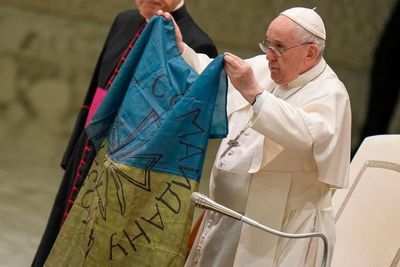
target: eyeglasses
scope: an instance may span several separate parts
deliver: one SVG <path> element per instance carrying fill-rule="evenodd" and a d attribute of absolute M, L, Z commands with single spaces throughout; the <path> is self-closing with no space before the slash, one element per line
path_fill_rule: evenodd
<path fill-rule="evenodd" d="M 287 48 L 278 48 L 274 45 L 271 45 L 269 41 L 265 40 L 260 43 L 259 44 L 260 49 L 266 54 L 270 51 L 272 51 L 276 56 L 281 57 L 284 53 L 293 48 L 294 48 L 308 44 L 312 44 L 312 42 L 305 42 L 301 44 L 297 45 Z"/>

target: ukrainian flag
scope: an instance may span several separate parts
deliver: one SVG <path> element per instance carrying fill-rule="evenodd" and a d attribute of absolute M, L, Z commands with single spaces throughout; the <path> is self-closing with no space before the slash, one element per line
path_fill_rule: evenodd
<path fill-rule="evenodd" d="M 89 137 L 97 149 L 98 153 L 83 186 L 47 260 L 45 266 L 180 266 L 184 264 L 187 244 L 194 208 L 190 203 L 190 195 L 197 190 L 205 155 L 208 138 L 223 138 L 227 135 L 226 101 L 226 76 L 223 70 L 223 56 L 216 58 L 201 75 L 196 74 L 182 59 L 177 48 L 173 23 L 160 17 L 154 17 L 147 25 L 122 67 L 120 72 L 96 113 L 87 129 Z"/>

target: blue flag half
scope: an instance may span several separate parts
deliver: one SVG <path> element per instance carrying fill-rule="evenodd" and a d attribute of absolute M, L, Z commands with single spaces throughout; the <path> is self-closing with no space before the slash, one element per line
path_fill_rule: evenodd
<path fill-rule="evenodd" d="M 113 160 L 137 167 L 148 168 L 150 164 L 145 155 L 154 155 L 158 160 L 150 167 L 154 170 L 176 174 L 180 174 L 179 165 L 191 166 L 193 170 L 186 176 L 196 180 L 200 178 L 208 138 L 224 138 L 227 133 L 226 102 L 226 92 L 227 88 L 226 75 L 223 69 L 223 56 L 217 57 L 200 76 L 181 57 L 176 44 L 174 27 L 171 21 L 167 21 L 160 17 L 155 17 L 147 25 L 121 69 L 120 72 L 93 118 L 87 129 L 88 135 L 98 148 L 106 137 L 110 145 L 107 153 Z"/>

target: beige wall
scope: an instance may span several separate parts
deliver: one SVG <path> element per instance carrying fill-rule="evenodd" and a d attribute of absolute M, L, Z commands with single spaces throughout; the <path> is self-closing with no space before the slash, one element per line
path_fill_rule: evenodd
<path fill-rule="evenodd" d="M 97 57 L 114 16 L 121 10 L 134 7 L 134 0 L 0 0 L 0 230 L 0 257 L 6 266 L 29 266 L 43 230 L 63 172 L 58 166 L 80 105 L 83 100 Z M 258 53 L 257 43 L 263 39 L 268 22 L 281 11 L 295 3 L 300 6 L 316 7 L 325 21 L 328 40 L 326 58 L 347 86 L 351 98 L 353 110 L 353 139 L 356 139 L 360 125 L 364 119 L 366 98 L 369 89 L 368 80 L 373 50 L 395 0 L 323 0 L 305 1 L 263 0 L 186 0 L 186 4 L 197 22 L 214 40 L 221 52 L 228 50 L 244 57 L 254 56 Z M 400 117 L 398 112 L 397 119 L 391 129 L 400 132 Z M 212 141 L 210 157 L 214 153 L 218 142 Z M 209 173 L 211 162 L 210 158 L 206 163 L 205 173 Z M 202 192 L 207 191 L 205 179 L 202 184 Z"/>

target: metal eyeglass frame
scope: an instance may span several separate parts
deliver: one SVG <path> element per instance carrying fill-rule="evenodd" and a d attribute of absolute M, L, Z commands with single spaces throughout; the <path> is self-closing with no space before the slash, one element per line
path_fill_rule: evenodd
<path fill-rule="evenodd" d="M 266 55 L 271 49 L 276 56 L 281 57 L 284 53 L 293 48 L 294 48 L 308 44 L 314 44 L 311 42 L 305 42 L 298 45 L 293 46 L 288 48 L 281 48 L 279 49 L 274 46 L 273 46 L 266 40 L 265 40 L 259 43 L 260 50 L 261 49 Z"/>

